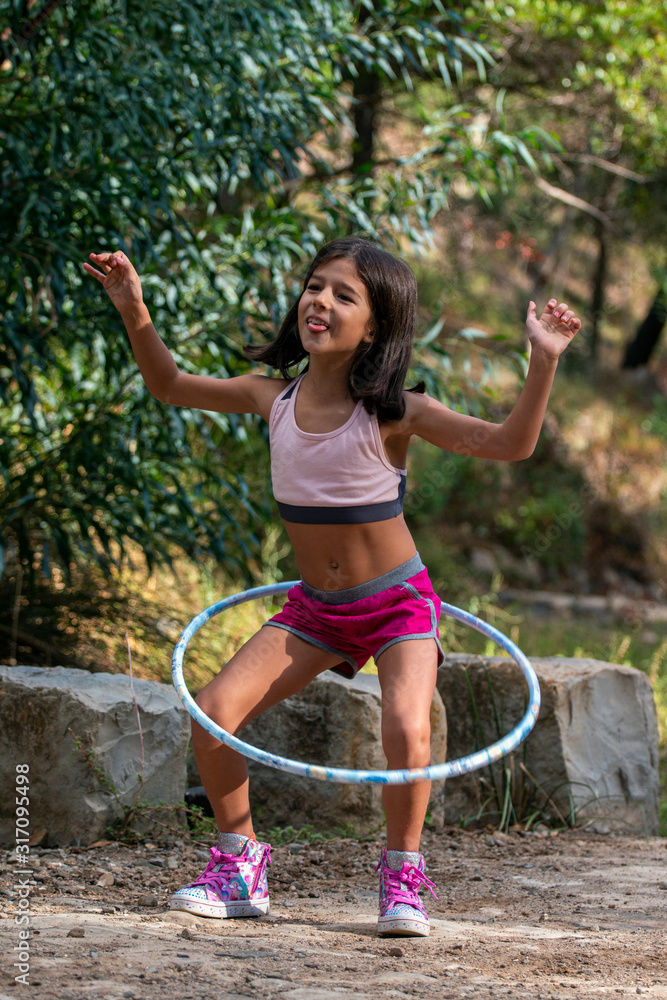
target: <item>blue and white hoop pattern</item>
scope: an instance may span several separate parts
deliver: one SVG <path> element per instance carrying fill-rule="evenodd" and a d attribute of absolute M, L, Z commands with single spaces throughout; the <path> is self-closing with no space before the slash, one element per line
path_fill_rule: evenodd
<path fill-rule="evenodd" d="M 199 613 L 183 631 L 175 648 L 172 661 L 172 673 L 173 683 L 187 711 L 203 728 L 217 739 L 250 759 L 281 771 L 320 780 L 347 783 L 404 784 L 424 780 L 441 780 L 467 773 L 496 762 L 519 746 L 532 730 L 537 720 L 541 699 L 538 679 L 528 659 L 516 645 L 499 631 L 470 613 L 447 604 L 442 603 L 442 613 L 475 629 L 490 638 L 507 652 L 520 668 L 528 685 L 528 707 L 523 717 L 508 734 L 488 747 L 459 759 L 422 768 L 385 771 L 352 770 L 310 764 L 285 758 L 249 745 L 221 728 L 202 712 L 189 693 L 183 678 L 183 657 L 189 641 L 204 624 L 222 611 L 246 602 L 285 593 L 299 581 L 292 581 L 253 588 L 225 598 Z"/>

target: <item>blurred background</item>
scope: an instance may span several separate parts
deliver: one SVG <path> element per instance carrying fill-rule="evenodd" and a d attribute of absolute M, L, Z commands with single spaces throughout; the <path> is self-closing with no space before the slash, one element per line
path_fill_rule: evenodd
<path fill-rule="evenodd" d="M 634 666 L 650 674 L 659 708 L 663 754 L 667 727 L 667 358 L 663 337 L 667 306 L 667 35 L 662 4 L 637 0 L 444 4 L 422 0 L 309 0 L 305 2 L 134 2 L 2 0 L 0 18 L 0 662 L 126 672 L 128 639 L 136 675 L 169 681 L 172 642 L 195 612 L 241 587 L 297 576 L 271 494 L 266 425 L 254 418 L 172 409 L 149 397 L 136 370 L 120 317 L 80 264 L 91 251 L 122 248 L 137 265 L 156 325 L 183 369 L 226 377 L 250 370 L 241 347 L 273 336 L 320 244 L 345 233 L 373 237 L 411 263 L 420 284 L 420 322 L 412 376 L 450 406 L 501 421 L 516 396 L 526 364 L 524 319 L 528 300 L 565 299 L 583 319 L 583 330 L 561 363 L 544 432 L 534 456 L 522 463 L 502 464 L 442 453 L 423 443 L 413 447 L 405 514 L 441 597 L 491 620 L 531 655 L 588 656 Z M 200 633 L 189 652 L 191 684 L 196 691 L 271 610 L 248 604 Z M 447 649 L 492 652 L 484 638 L 443 621 L 443 642 Z"/>

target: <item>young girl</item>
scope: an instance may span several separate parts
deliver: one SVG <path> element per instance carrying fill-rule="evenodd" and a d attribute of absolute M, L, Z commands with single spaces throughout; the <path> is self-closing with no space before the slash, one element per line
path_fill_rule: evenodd
<path fill-rule="evenodd" d="M 153 326 L 135 269 L 122 252 L 92 254 L 83 267 L 101 283 L 125 322 L 139 368 L 150 392 L 164 403 L 221 412 L 257 414 L 269 422 L 273 488 L 296 558 L 302 581 L 289 591 L 286 606 L 240 649 L 196 699 L 203 712 L 232 734 L 266 709 L 297 692 L 327 668 L 351 677 L 374 656 L 382 693 L 382 739 L 389 769 L 425 767 L 430 761 L 430 707 L 442 654 L 436 629 L 440 606 L 402 514 L 408 444 L 414 434 L 445 450 L 501 460 L 520 460 L 532 454 L 540 431 L 558 358 L 582 324 L 566 304 L 550 299 L 539 319 L 532 301 L 526 318 L 531 357 L 525 384 L 510 414 L 501 425 L 458 413 L 415 389 L 405 390 L 417 311 L 417 288 L 412 270 L 394 256 L 363 239 L 347 238 L 328 243 L 313 260 L 301 292 L 272 344 L 247 349 L 248 356 L 280 371 L 280 379 L 254 374 L 224 379 L 181 372 Z M 169 906 L 214 918 L 249 916 L 269 912 L 266 870 L 271 848 L 255 839 L 249 805 L 246 759 L 216 740 L 193 721 L 192 734 L 195 759 L 220 831 L 207 868 L 195 882 L 175 893 Z M 419 891 L 423 885 L 434 893 L 418 848 L 431 788 L 429 782 L 382 787 L 388 838 L 380 859 L 379 935 L 428 935 L 429 922 Z M 307 357 L 307 367 L 295 378 L 292 371 Z"/>

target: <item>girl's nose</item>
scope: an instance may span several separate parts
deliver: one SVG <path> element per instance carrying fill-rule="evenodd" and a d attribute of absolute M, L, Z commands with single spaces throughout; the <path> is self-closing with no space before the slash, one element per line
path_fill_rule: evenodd
<path fill-rule="evenodd" d="M 325 309 L 330 307 L 331 301 L 331 291 L 324 286 L 316 291 L 313 297 L 313 304 L 318 305 Z"/>

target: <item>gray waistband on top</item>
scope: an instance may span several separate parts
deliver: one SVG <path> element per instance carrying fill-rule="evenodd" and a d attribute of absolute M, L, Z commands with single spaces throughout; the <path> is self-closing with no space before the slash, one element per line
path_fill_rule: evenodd
<path fill-rule="evenodd" d="M 313 588 L 302 580 L 302 586 L 306 595 L 322 603 L 333 605 L 350 603 L 365 598 L 373 596 L 412 577 L 425 568 L 419 554 L 417 552 L 412 558 L 388 572 L 357 586 L 343 590 L 331 591 L 324 591 Z"/>

